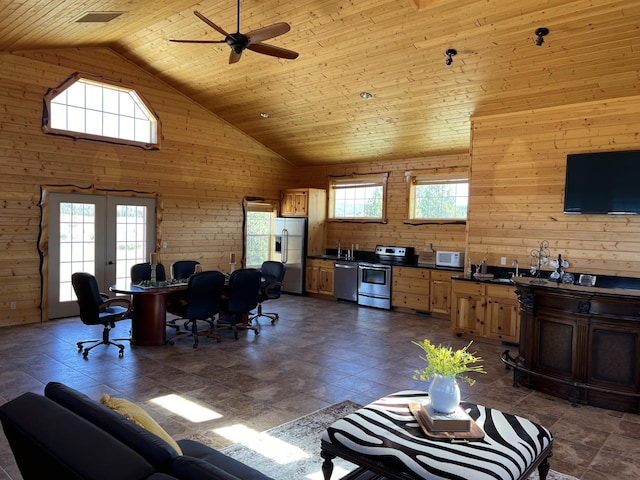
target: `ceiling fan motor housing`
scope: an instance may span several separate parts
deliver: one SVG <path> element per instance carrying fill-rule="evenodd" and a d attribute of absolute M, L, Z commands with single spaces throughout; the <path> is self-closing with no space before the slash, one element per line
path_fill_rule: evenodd
<path fill-rule="evenodd" d="M 225 42 L 229 45 L 236 54 L 241 54 L 245 50 L 248 45 L 249 41 L 248 37 L 243 34 L 239 33 L 235 33 L 230 35 L 225 38 Z"/>

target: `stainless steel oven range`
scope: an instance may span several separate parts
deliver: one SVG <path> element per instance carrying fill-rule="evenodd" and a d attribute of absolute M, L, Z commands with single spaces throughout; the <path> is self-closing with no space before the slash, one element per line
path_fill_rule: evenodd
<path fill-rule="evenodd" d="M 358 265 L 358 304 L 385 309 L 391 309 L 392 264 L 402 265 L 405 264 L 414 256 L 414 249 L 410 247 L 395 247 L 378 245 L 376 248 L 376 262 L 360 262 Z"/>

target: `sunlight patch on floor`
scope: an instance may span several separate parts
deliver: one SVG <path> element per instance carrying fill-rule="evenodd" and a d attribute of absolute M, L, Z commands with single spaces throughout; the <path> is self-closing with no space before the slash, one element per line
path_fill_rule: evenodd
<path fill-rule="evenodd" d="M 286 464 L 309 458 L 309 455 L 301 449 L 295 446 L 274 437 L 265 432 L 258 432 L 243 425 L 238 424 L 232 426 L 215 429 L 214 432 L 230 440 L 235 443 L 239 443 L 261 455 L 274 461 L 280 464 Z"/>
<path fill-rule="evenodd" d="M 179 415 L 192 422 L 197 423 L 218 419 L 223 417 L 223 415 L 215 411 L 200 405 L 192 401 L 186 399 L 179 395 L 173 394 L 155 398 L 150 401 L 158 405 L 159 405 L 173 413 Z"/>

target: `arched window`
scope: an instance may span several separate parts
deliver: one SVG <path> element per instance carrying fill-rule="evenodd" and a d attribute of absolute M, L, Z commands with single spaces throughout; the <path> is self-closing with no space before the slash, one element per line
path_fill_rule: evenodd
<path fill-rule="evenodd" d="M 46 133 L 138 146 L 147 149 L 159 149 L 159 120 L 148 105 L 133 88 L 115 82 L 107 83 L 99 79 L 76 73 L 55 89 L 50 89 L 44 97 L 43 130 Z"/>

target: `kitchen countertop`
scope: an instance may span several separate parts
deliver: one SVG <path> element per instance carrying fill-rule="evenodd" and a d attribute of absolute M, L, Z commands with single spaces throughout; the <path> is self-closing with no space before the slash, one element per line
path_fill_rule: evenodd
<path fill-rule="evenodd" d="M 310 255 L 306 258 L 329 260 L 344 262 L 363 263 L 371 263 L 385 265 L 398 266 L 416 268 L 423 268 L 442 271 L 449 271 L 453 273 L 460 273 L 464 270 L 462 268 L 444 267 L 440 267 L 433 264 L 428 265 L 426 264 L 420 264 L 415 262 L 409 263 L 382 261 L 370 255 L 358 255 L 353 259 L 347 259 L 343 256 L 338 257 L 337 255 L 325 254 L 323 255 Z"/>

